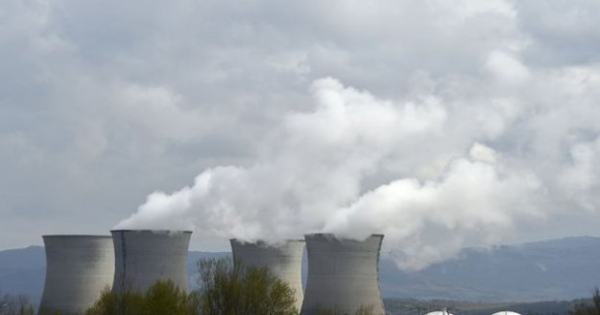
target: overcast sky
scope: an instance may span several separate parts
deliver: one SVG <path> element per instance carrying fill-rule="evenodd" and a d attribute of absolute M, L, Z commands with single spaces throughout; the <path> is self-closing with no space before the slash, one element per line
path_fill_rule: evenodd
<path fill-rule="evenodd" d="M 422 255 L 424 264 L 444 258 L 452 252 L 431 254 L 442 237 L 457 234 L 450 247 L 507 243 L 575 235 L 600 235 L 600 18 L 600 2 L 594 0 L 460 1 L 424 0 L 404 1 L 234 1 L 212 0 L 150 1 L 4 0 L 0 6 L 0 249 L 39 244 L 43 233 L 104 233 L 137 211 L 142 218 L 152 192 L 163 191 L 162 197 L 176 196 L 201 173 L 226 187 L 233 184 L 236 196 L 210 191 L 210 199 L 189 204 L 177 220 L 188 220 L 198 230 L 191 246 L 197 249 L 225 249 L 224 237 L 246 235 L 259 238 L 269 233 L 287 237 L 302 232 L 291 228 L 275 229 L 274 215 L 290 226 L 343 233 L 368 221 L 364 234 L 381 228 L 400 246 L 415 242 L 422 245 L 402 254 Z M 227 216 L 200 222 L 208 209 L 219 212 L 225 202 L 242 225 L 250 221 L 255 230 L 249 231 L 223 223 Z M 284 216 L 269 207 L 271 191 L 276 205 L 292 215 Z M 385 216 L 387 222 L 371 222 L 369 216 Z M 260 191 L 255 199 L 239 196 Z M 404 230 L 402 219 L 415 226 Z M 290 181 L 304 183 L 280 188 Z M 298 221 L 312 214 L 308 223 Z M 420 262 L 403 260 L 418 267 Z"/>

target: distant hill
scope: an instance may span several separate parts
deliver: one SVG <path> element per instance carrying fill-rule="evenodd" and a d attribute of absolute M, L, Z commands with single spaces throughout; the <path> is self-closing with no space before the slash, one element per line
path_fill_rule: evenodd
<path fill-rule="evenodd" d="M 23 294 L 29 296 L 32 302 L 38 304 L 43 290 L 45 273 L 45 258 L 44 247 L 40 246 L 31 246 L 25 248 L 0 251 L 0 295 L 7 293 L 15 295 Z M 231 255 L 227 252 L 206 252 L 190 251 L 188 258 L 188 267 L 189 283 L 191 287 L 196 287 L 196 277 L 195 273 L 197 261 L 201 259 L 210 258 L 217 258 Z"/>
<path fill-rule="evenodd" d="M 400 272 L 391 261 L 382 259 L 380 267 L 382 293 L 387 297 L 481 301 L 487 302 L 564 300 L 590 296 L 594 286 L 600 286 L 600 238 L 590 237 L 574 237 L 512 246 L 502 246 L 487 250 L 471 248 L 463 250 L 457 258 L 434 265 L 420 272 L 414 273 Z"/>
<path fill-rule="evenodd" d="M 380 280 L 383 296 L 389 298 L 437 299 L 484 302 L 515 302 L 566 300 L 591 296 L 592 289 L 600 284 L 600 238 L 590 237 L 575 237 L 511 246 L 502 246 L 487 250 L 473 248 L 465 249 L 454 259 L 434 265 L 424 270 L 414 273 L 401 272 L 389 259 L 383 257 L 380 266 Z M 0 292 L 15 294 L 23 293 L 30 296 L 34 302 L 39 301 L 43 285 L 45 269 L 44 247 L 32 246 L 26 248 L 0 251 Z M 222 257 L 229 253 L 211 253 L 192 251 L 190 255 L 188 269 L 191 285 L 195 283 L 194 271 L 197 259 L 208 257 Z"/>
<path fill-rule="evenodd" d="M 29 296 L 35 304 L 38 302 L 42 291 L 45 271 L 45 256 L 43 247 L 35 246 L 31 246 L 26 248 L 0 251 L 0 294 L 4 293 L 17 294 L 24 294 Z"/>

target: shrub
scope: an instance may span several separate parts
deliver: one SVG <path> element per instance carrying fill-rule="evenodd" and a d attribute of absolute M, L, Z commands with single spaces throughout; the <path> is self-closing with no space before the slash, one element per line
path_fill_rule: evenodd
<path fill-rule="evenodd" d="M 295 302 L 294 291 L 284 282 L 274 276 L 266 268 L 245 268 L 239 264 L 235 264 L 229 259 L 211 259 L 200 261 L 198 265 L 200 276 L 199 283 L 201 287 L 198 303 L 200 310 L 199 314 L 206 315 L 294 315 L 299 313 L 294 307 Z"/>
<path fill-rule="evenodd" d="M 317 315 L 347 315 L 347 313 L 344 313 L 335 309 L 320 309 L 317 311 Z M 362 306 L 352 315 L 374 315 L 373 308 L 372 306 Z"/>
<path fill-rule="evenodd" d="M 586 303 L 582 303 L 576 304 L 573 310 L 568 313 L 571 315 L 600 315 L 600 289 L 596 288 L 595 287 L 594 291 L 591 305 Z"/>
<path fill-rule="evenodd" d="M 198 262 L 198 267 L 200 272 L 199 283 L 202 287 L 199 291 L 188 294 L 169 281 L 160 281 L 156 283 L 144 293 L 129 292 L 122 294 L 116 294 L 108 290 L 104 292 L 99 300 L 87 311 L 86 315 L 234 315 L 296 315 L 294 292 L 287 284 L 269 273 L 267 269 L 261 268 L 243 268 L 238 265 L 234 266 L 230 259 L 211 259 Z"/>
<path fill-rule="evenodd" d="M 117 294 L 107 290 L 102 295 L 100 299 L 96 302 L 94 306 L 87 310 L 86 315 L 162 315 L 166 314 L 181 315 L 196 315 L 195 308 L 191 303 L 190 297 L 182 290 L 175 286 L 173 282 L 169 281 L 157 281 L 145 294 L 134 292 L 128 292 L 121 294 Z"/>

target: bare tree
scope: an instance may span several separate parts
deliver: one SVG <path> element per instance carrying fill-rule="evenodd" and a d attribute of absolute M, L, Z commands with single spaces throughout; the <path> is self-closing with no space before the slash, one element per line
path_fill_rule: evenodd
<path fill-rule="evenodd" d="M 201 288 L 198 296 L 199 314 L 204 315 L 295 315 L 299 313 L 295 308 L 295 297 L 294 292 L 287 284 L 271 274 L 266 268 L 246 268 L 239 264 L 234 264 L 229 258 L 203 260 L 198 263 L 198 267 L 200 276 L 199 281 Z"/>
<path fill-rule="evenodd" d="M 24 295 L 19 295 L 15 296 L 13 295 L 5 294 L 0 296 L 0 315 L 34 315 L 34 308 L 30 302 L 29 298 Z"/>
<path fill-rule="evenodd" d="M 580 303 L 576 305 L 573 310 L 568 313 L 571 315 L 600 315 L 600 289 L 595 287 L 593 294 L 592 303 Z"/>

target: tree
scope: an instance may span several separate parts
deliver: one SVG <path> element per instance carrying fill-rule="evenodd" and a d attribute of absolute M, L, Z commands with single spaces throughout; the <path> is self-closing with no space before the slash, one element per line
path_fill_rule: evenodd
<path fill-rule="evenodd" d="M 575 305 L 573 310 L 568 313 L 571 315 L 600 315 L 600 289 L 595 287 L 594 291 L 591 305 L 588 303 L 579 303 Z"/>
<path fill-rule="evenodd" d="M 34 315 L 34 309 L 27 296 L 21 295 L 15 296 L 6 294 L 1 296 L 0 297 L 0 315 Z"/>
<path fill-rule="evenodd" d="M 368 306 L 362 306 L 352 315 L 374 315 L 373 308 L 372 306 L 366 307 Z M 348 313 L 341 312 L 337 310 L 333 309 L 334 310 L 328 309 L 320 309 L 317 311 L 317 315 L 345 315 Z"/>
<path fill-rule="evenodd" d="M 100 299 L 96 302 L 94 306 L 87 310 L 86 315 L 162 315 L 166 314 L 179 315 L 197 315 L 195 305 L 193 305 L 191 297 L 184 291 L 179 288 L 171 281 L 158 281 L 144 293 L 128 292 L 121 294 L 117 294 L 107 290 L 103 293 Z"/>
<path fill-rule="evenodd" d="M 269 273 L 266 268 L 242 268 L 239 264 L 235 266 L 229 259 L 212 259 L 198 262 L 198 266 L 200 273 L 199 282 L 201 290 L 188 294 L 169 281 L 158 281 L 144 293 L 130 292 L 119 294 L 106 290 L 94 306 L 87 310 L 86 315 L 238 315 L 296 315 L 294 292 L 287 284 Z"/>
<path fill-rule="evenodd" d="M 286 283 L 273 275 L 265 268 L 247 268 L 238 264 L 233 264 L 232 259 L 224 258 L 220 259 L 210 259 L 199 261 L 198 266 L 200 275 L 199 282 L 201 288 L 198 297 L 199 314 L 204 315 L 294 315 L 299 313 L 294 306 L 295 302 L 294 292 Z"/>
<path fill-rule="evenodd" d="M 151 315 L 169 314 L 172 315 L 196 315 L 196 308 L 193 302 L 191 295 L 189 295 L 183 290 L 174 285 L 170 280 L 166 282 L 159 282 L 152 286 L 145 295 L 144 314 Z"/>

